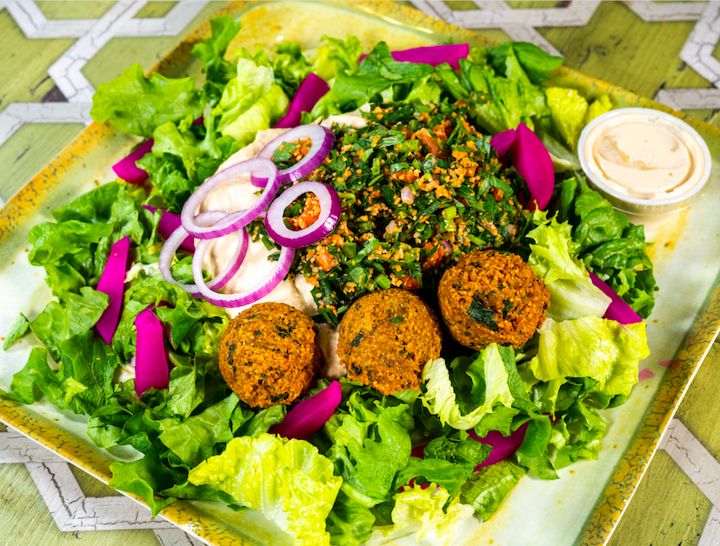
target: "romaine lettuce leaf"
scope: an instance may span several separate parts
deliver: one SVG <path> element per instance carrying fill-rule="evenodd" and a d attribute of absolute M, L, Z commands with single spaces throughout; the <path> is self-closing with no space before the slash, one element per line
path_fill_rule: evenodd
<path fill-rule="evenodd" d="M 468 414 L 463 415 L 446 365 L 444 359 L 439 359 L 426 363 L 422 373 L 422 378 L 426 383 L 427 392 L 422 396 L 423 403 L 431 413 L 438 416 L 443 424 L 448 423 L 451 427 L 461 430 L 467 430 L 476 426 L 485 415 L 492 412 L 494 404 L 499 403 L 506 407 L 510 407 L 514 399 L 508 384 L 509 377 L 498 344 L 491 344 L 480 352 L 477 361 L 482 364 L 480 368 L 484 385 L 484 394 L 475 400 L 481 401 L 478 407 Z M 478 395 L 482 392 L 483 388 L 477 388 Z"/>
<path fill-rule="evenodd" d="M 110 82 L 100 84 L 93 97 L 93 106 L 90 112 L 93 119 L 99 123 L 109 121 L 112 126 L 128 134 L 149 137 L 157 127 L 167 122 L 175 122 L 188 116 L 195 119 L 201 116 L 204 104 L 199 90 L 195 89 L 195 78 L 167 78 L 153 72 L 148 79 L 144 76 L 142 68 L 139 64 L 134 64 L 125 70 L 121 76 Z"/>
<path fill-rule="evenodd" d="M 588 102 L 574 89 L 570 89 L 555 87 L 545 88 L 548 105 L 552 114 L 552 118 L 558 131 L 570 149 L 575 150 L 581 132 L 585 124 L 585 119 L 588 108 Z"/>
<path fill-rule="evenodd" d="M 454 540 L 457 527 L 467 525 L 479 527 L 478 522 L 473 518 L 474 510 L 472 506 L 460 502 L 458 497 L 451 500 L 450 494 L 443 487 L 432 486 L 423 489 L 418 484 L 394 496 L 395 506 L 392 511 L 392 525 L 375 527 L 366 546 L 381 546 L 394 543 L 403 538 L 413 536 L 417 544 L 442 544 L 447 546 Z"/>
<path fill-rule="evenodd" d="M 541 83 L 549 78 L 549 72 L 560 66 L 563 62 L 563 58 L 550 55 L 534 44 L 527 42 L 506 42 L 487 50 L 487 58 L 498 73 L 506 75 L 505 68 L 507 64 L 506 58 L 512 52 L 532 83 L 537 84 Z"/>
<path fill-rule="evenodd" d="M 471 505 L 479 517 L 486 521 L 496 512 L 509 493 L 526 473 L 525 469 L 507 460 L 479 469 L 462 488 L 461 500 L 465 503 Z"/>
<path fill-rule="evenodd" d="M 586 125 L 594 119 L 599 116 L 611 110 L 612 110 L 613 106 L 608 96 L 603 94 L 595 100 L 590 104 L 586 113 L 584 123 Z"/>
<path fill-rule="evenodd" d="M 6 350 L 17 340 L 21 338 L 30 328 L 30 323 L 23 313 L 19 313 L 10 330 L 6 335 L 3 342 L 3 349 Z"/>
<path fill-rule="evenodd" d="M 601 290 L 594 286 L 582 262 L 574 258 L 576 251 L 571 233 L 572 227 L 567 223 L 559 224 L 554 216 L 548 223 L 545 219 L 545 213 L 536 212 L 535 222 L 541 224 L 527 235 L 537 243 L 530 245 L 531 252 L 528 262 L 537 276 L 543 279 L 550 293 L 550 307 L 545 316 L 558 321 L 569 320 L 591 315 L 602 318 L 611 300 Z"/>
<path fill-rule="evenodd" d="M 207 460 L 191 470 L 188 479 L 194 485 L 209 484 L 232 495 L 237 502 L 252 509 L 258 510 L 292 536 L 295 544 L 318 545 L 329 545 L 330 534 L 325 531 L 325 521 L 335 501 L 342 479 L 333 475 L 333 465 L 328 459 L 319 454 L 317 448 L 302 440 L 287 440 L 266 434 L 256 438 L 234 438 L 228 443 L 224 452 Z"/>
<path fill-rule="evenodd" d="M 540 329 L 540 343 L 538 353 L 530 362 L 530 367 L 537 380 L 546 381 L 568 377 L 591 377 L 598 382 L 598 391 L 608 395 L 629 395 L 633 385 L 638 382 L 638 362 L 649 355 L 644 322 L 625 325 L 593 316 L 589 316 L 578 319 L 556 322 L 552 319 L 548 318 Z"/>

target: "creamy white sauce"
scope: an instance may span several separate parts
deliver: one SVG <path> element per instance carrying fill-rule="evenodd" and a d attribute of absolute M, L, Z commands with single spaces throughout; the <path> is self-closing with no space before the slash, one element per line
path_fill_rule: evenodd
<path fill-rule="evenodd" d="M 256 201 L 262 190 L 252 185 L 249 176 L 244 175 L 228 182 L 217 188 L 204 199 L 198 212 L 211 211 L 221 211 L 230 212 L 248 208 Z M 250 241 L 247 254 L 239 270 L 221 291 L 227 294 L 245 291 L 262 282 L 269 276 L 276 263 L 268 260 L 270 253 L 261 241 L 255 242 Z M 317 307 L 311 295 L 312 286 L 301 275 L 291 276 L 281 282 L 274 290 L 258 302 L 275 302 L 289 304 L 309 316 L 317 315 Z M 319 325 L 318 330 L 320 345 L 325 361 L 321 374 L 325 377 L 333 379 L 346 375 L 346 369 L 340 363 L 336 353 L 338 332 L 327 325 Z M 213 240 L 204 259 L 203 266 L 213 277 L 222 270 L 234 253 L 238 238 L 235 234 Z M 237 152 L 222 164 L 218 170 L 222 170 L 240 162 L 255 157 L 271 141 L 288 129 L 270 129 L 258 132 L 254 142 Z M 335 123 L 355 128 L 362 128 L 367 124 L 358 112 L 334 116 L 330 116 L 319 124 L 329 128 Z M 234 317 L 249 306 L 228 309 L 229 316 Z"/>
<path fill-rule="evenodd" d="M 633 198 L 652 200 L 664 200 L 689 192 L 701 180 L 705 166 L 705 159 L 697 140 L 678 123 L 652 114 L 629 113 L 621 116 L 621 111 L 613 111 L 613 117 L 608 117 L 604 123 L 599 123 L 590 131 L 584 141 L 582 152 L 588 160 L 592 173 L 613 190 Z"/>

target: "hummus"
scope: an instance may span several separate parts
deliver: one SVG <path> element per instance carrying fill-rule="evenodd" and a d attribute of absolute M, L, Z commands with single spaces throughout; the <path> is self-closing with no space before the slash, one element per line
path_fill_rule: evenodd
<path fill-rule="evenodd" d="M 211 211 L 220 211 L 231 212 L 248 208 L 258 199 L 259 189 L 251 184 L 249 176 L 241 176 L 215 189 L 203 202 L 198 212 Z M 268 260 L 270 253 L 262 242 L 254 242 L 250 241 L 247 254 L 239 270 L 222 290 L 225 294 L 246 291 L 269 276 L 276 264 Z M 290 274 L 270 293 L 257 302 L 279 302 L 291 305 L 307 315 L 312 316 L 317 314 L 317 307 L 311 295 L 312 285 L 307 282 L 303 276 Z M 346 375 L 345 367 L 341 365 L 336 353 L 338 334 L 336 330 L 327 325 L 319 325 L 318 331 L 321 350 L 325 361 L 321 374 L 331 380 Z M 204 269 L 214 276 L 220 272 L 234 253 L 238 237 L 234 234 L 213 240 L 204 259 Z M 218 170 L 222 170 L 235 164 L 255 157 L 271 141 L 288 129 L 269 129 L 263 131 L 259 131 L 254 142 L 237 152 L 222 164 Z M 334 116 L 330 116 L 320 124 L 329 128 L 334 123 L 355 128 L 362 128 L 367 124 L 358 112 Z M 233 317 L 245 310 L 248 306 L 228 309 L 228 313 Z"/>

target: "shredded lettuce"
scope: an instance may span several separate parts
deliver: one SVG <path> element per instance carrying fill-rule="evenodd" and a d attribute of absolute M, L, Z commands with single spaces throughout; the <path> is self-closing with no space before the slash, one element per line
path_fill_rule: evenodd
<path fill-rule="evenodd" d="M 335 501 L 342 479 L 333 475 L 333 464 L 326 458 L 319 454 L 317 448 L 303 440 L 287 440 L 268 434 L 255 438 L 235 438 L 229 441 L 223 453 L 205 461 L 190 471 L 188 480 L 196 486 L 208 484 L 228 493 L 240 504 L 259 511 L 292 536 L 295 544 L 316 545 L 329 545 L 330 535 L 325 530 L 325 521 Z"/>

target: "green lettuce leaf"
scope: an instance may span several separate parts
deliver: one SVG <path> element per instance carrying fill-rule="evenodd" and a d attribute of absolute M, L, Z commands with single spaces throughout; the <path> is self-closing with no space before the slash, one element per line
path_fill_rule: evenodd
<path fill-rule="evenodd" d="M 549 72 L 560 66 L 563 62 L 563 58 L 550 55 L 534 44 L 526 42 L 506 42 L 487 50 L 487 56 L 491 64 L 499 74 L 506 74 L 505 67 L 507 63 L 506 59 L 512 52 L 532 83 L 539 84 L 548 79 L 549 79 Z"/>
<path fill-rule="evenodd" d="M 366 546 L 382 546 L 388 544 L 393 544 L 406 537 L 413 537 L 418 544 L 426 537 L 430 543 L 448 546 L 454 540 L 457 526 L 464 524 L 480 526 L 473 518 L 474 510 L 472 506 L 461 503 L 457 497 L 452 499 L 450 494 L 442 487 L 430 487 L 423 489 L 418 484 L 394 496 L 395 505 L 392 511 L 392 525 L 375 527 Z"/>
<path fill-rule="evenodd" d="M 548 105 L 552 114 L 552 118 L 558 131 L 570 149 L 575 150 L 581 132 L 585 124 L 585 120 L 588 107 L 587 101 L 574 89 L 570 89 L 555 87 L 545 88 Z"/>
<path fill-rule="evenodd" d="M 272 63 L 275 81 L 283 90 L 288 97 L 293 97 L 297 91 L 304 78 L 313 70 L 313 66 L 308 62 L 302 54 L 300 46 L 296 42 L 288 41 L 277 45 L 275 50 L 276 56 Z"/>
<path fill-rule="evenodd" d="M 219 103 L 212 112 L 220 117 L 217 129 L 224 135 L 233 137 L 243 147 L 254 140 L 257 131 L 270 128 L 280 119 L 287 109 L 289 101 L 283 90 L 275 81 L 273 70 L 270 66 L 261 66 L 253 59 L 239 58 L 237 65 L 237 76 L 230 81 L 225 88 Z"/>
<path fill-rule="evenodd" d="M 613 106 L 608 96 L 606 95 L 602 95 L 599 97 L 590 104 L 586 113 L 584 123 L 586 125 L 594 119 L 599 116 L 611 110 L 612 110 Z"/>
<path fill-rule="evenodd" d="M 574 258 L 575 248 L 571 233 L 571 226 L 567 223 L 559 224 L 554 216 L 548 223 L 544 218 L 544 213 L 536 213 L 535 222 L 541 224 L 527 235 L 537 243 L 530 245 L 531 252 L 528 262 L 537 276 L 543 279 L 550 293 L 550 306 L 546 316 L 557 321 L 569 320 L 591 315 L 602 318 L 611 300 L 601 290 L 594 286 L 585 267 L 584 263 Z"/>
<path fill-rule="evenodd" d="M 422 378 L 426 383 L 427 392 L 422 396 L 423 405 L 433 414 L 438 416 L 441 422 L 459 430 L 467 430 L 477 425 L 485 415 L 492 412 L 494 404 L 499 403 L 506 407 L 510 407 L 514 399 L 508 384 L 509 377 L 500 349 L 497 344 L 491 344 L 480 352 L 477 360 L 482 363 L 481 369 L 484 386 L 484 395 L 477 399 L 482 402 L 470 413 L 463 415 L 444 360 L 440 359 L 428 362 L 423 369 Z"/>
<path fill-rule="evenodd" d="M 212 107 L 218 103 L 225 87 L 236 75 L 236 64 L 224 59 L 227 48 L 232 40 L 241 28 L 241 24 L 228 15 L 224 15 L 210 19 L 211 29 L 211 37 L 200 43 L 193 45 L 192 54 L 199 58 L 202 62 L 206 80 L 203 86 L 203 90 L 207 101 Z"/>
<path fill-rule="evenodd" d="M 530 362 L 530 367 L 537 380 L 546 381 L 568 377 L 590 377 L 598 382 L 598 391 L 608 395 L 629 395 L 633 385 L 638 382 L 638 362 L 649 355 L 644 322 L 625 325 L 593 316 L 589 316 L 578 319 L 556 322 L 552 319 L 548 318 L 540 329 L 540 343 L 538 353 Z"/>
<path fill-rule="evenodd" d="M 525 469 L 507 460 L 479 469 L 463 487 L 461 497 L 462 502 L 471 505 L 479 517 L 486 521 L 496 512 L 509 493 L 526 473 Z"/>
<path fill-rule="evenodd" d="M 167 122 L 175 122 L 188 116 L 195 119 L 201 116 L 204 104 L 200 92 L 195 87 L 195 78 L 167 78 L 153 72 L 148 79 L 144 76 L 142 68 L 139 64 L 134 64 L 125 70 L 121 76 L 110 82 L 100 84 L 93 97 L 93 106 L 90 113 L 94 120 L 99 123 L 109 121 L 112 126 L 128 134 L 149 137 L 157 127 Z"/>
<path fill-rule="evenodd" d="M 331 537 L 331 544 L 338 546 L 359 546 L 369 539 L 376 519 L 368 507 L 347 495 L 341 487 L 332 510 L 329 514 L 326 523 L 327 530 Z"/>
<path fill-rule="evenodd" d="M 30 321 L 21 313 L 19 313 L 10 330 L 6 335 L 3 344 L 3 349 L 6 350 L 16 341 L 25 335 L 30 328 Z"/>
<path fill-rule="evenodd" d="M 333 465 L 328 459 L 319 454 L 317 448 L 302 440 L 287 440 L 267 434 L 255 438 L 235 438 L 228 443 L 223 453 L 209 459 L 190 471 L 189 482 L 195 485 L 209 484 L 229 494 L 240 504 L 259 511 L 291 535 L 295 544 L 320 545 L 329 545 L 330 536 L 325 529 L 325 521 L 335 501 L 342 479 L 333 475 Z"/>

